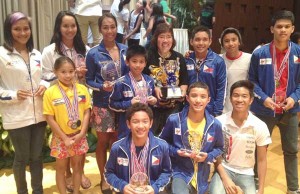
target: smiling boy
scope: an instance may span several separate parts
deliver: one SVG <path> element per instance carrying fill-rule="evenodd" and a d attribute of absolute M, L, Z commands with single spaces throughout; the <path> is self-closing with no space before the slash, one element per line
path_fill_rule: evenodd
<path fill-rule="evenodd" d="M 170 154 L 173 170 L 172 193 L 175 194 L 186 194 L 193 193 L 204 194 L 208 188 L 208 179 L 210 171 L 210 164 L 214 162 L 222 153 L 223 147 L 223 136 L 220 122 L 218 121 L 205 109 L 210 100 L 208 85 L 201 82 L 195 82 L 188 87 L 186 99 L 190 105 L 185 106 L 182 112 L 170 115 L 159 137 L 167 141 L 170 147 Z M 189 149 L 185 138 L 187 133 L 193 133 L 199 135 L 199 139 L 193 143 L 201 145 L 200 150 L 192 150 L 192 154 L 181 149 Z"/>

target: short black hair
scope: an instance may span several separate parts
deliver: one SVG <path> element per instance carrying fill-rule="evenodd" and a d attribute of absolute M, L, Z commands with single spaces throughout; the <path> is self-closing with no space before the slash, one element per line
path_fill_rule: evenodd
<path fill-rule="evenodd" d="M 146 50 L 143 46 L 139 45 L 134 45 L 130 46 L 127 50 L 126 55 L 126 60 L 129 61 L 130 59 L 131 58 L 138 55 L 141 56 L 145 57 L 146 60 L 147 58 L 147 54 Z"/>
<path fill-rule="evenodd" d="M 231 86 L 230 91 L 230 97 L 232 97 L 233 92 L 236 88 L 240 88 L 241 87 L 246 88 L 249 92 L 251 98 L 255 97 L 254 96 L 254 85 L 251 81 L 247 80 L 240 80 L 236 82 Z"/>
<path fill-rule="evenodd" d="M 274 26 L 277 21 L 281 19 L 286 19 L 291 21 L 294 26 L 295 18 L 293 12 L 286 10 L 279 10 L 281 11 L 277 11 L 272 17 L 271 22 L 271 26 Z"/>
<path fill-rule="evenodd" d="M 153 120 L 153 113 L 151 109 L 148 105 L 141 103 L 136 103 L 132 105 L 126 110 L 126 120 L 129 121 L 130 121 L 133 115 L 137 112 L 141 111 L 146 112 L 150 119 L 151 120 Z"/>
<path fill-rule="evenodd" d="M 210 95 L 210 94 L 208 85 L 203 82 L 195 82 L 193 83 L 189 86 L 187 90 L 187 94 L 185 95 L 189 95 L 190 91 L 194 88 L 202 88 L 207 90 L 208 94 L 209 97 Z"/>
<path fill-rule="evenodd" d="M 200 25 L 198 26 L 197 26 L 192 30 L 191 39 L 194 39 L 195 35 L 199 32 L 206 32 L 211 40 L 211 36 L 210 29 L 205 26 Z"/>
<path fill-rule="evenodd" d="M 65 63 L 69 63 L 73 66 L 74 70 L 76 69 L 75 64 L 73 61 L 73 60 L 66 56 L 62 56 L 60 57 L 55 60 L 55 62 L 53 68 L 55 71 L 59 70 L 61 66 Z"/>

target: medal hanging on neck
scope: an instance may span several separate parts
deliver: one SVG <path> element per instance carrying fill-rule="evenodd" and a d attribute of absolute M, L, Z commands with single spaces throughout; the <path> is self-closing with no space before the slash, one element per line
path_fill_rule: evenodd
<path fill-rule="evenodd" d="M 141 76 L 142 78 L 141 83 L 142 81 L 142 84 L 138 83 L 133 76 L 131 72 L 129 72 L 129 75 L 134 89 L 135 95 L 135 96 L 139 96 L 140 98 L 140 102 L 146 104 L 147 104 L 148 92 L 147 85 L 145 80 L 143 76 Z"/>
<path fill-rule="evenodd" d="M 67 123 L 67 124 L 71 129 L 75 130 L 79 127 L 81 126 L 81 121 L 79 118 L 78 101 L 77 90 L 75 85 L 73 85 L 73 87 L 74 99 L 72 105 L 71 103 L 65 92 L 62 87 L 58 84 L 58 86 L 63 97 L 66 107 L 68 115 L 69 120 Z"/>
<path fill-rule="evenodd" d="M 133 141 L 134 140 L 131 140 L 131 144 L 130 148 L 131 154 L 131 175 L 132 175 L 139 172 L 147 173 L 147 171 L 146 167 L 148 154 L 149 144 L 149 138 L 147 138 L 146 142 L 143 148 L 140 152 L 138 156 L 137 157 L 136 151 L 136 147 Z"/>
<path fill-rule="evenodd" d="M 195 66 L 195 69 L 198 74 L 200 71 L 201 66 L 204 60 L 202 61 L 203 60 L 198 60 Z"/>
<path fill-rule="evenodd" d="M 274 43 L 273 44 L 272 52 L 272 57 L 274 73 L 275 86 L 277 89 L 280 85 L 280 79 L 282 75 L 284 70 L 288 65 L 288 59 L 290 52 L 291 48 L 291 44 L 289 44 L 288 49 L 279 67 L 279 70 L 277 67 L 276 53 L 276 49 Z"/>

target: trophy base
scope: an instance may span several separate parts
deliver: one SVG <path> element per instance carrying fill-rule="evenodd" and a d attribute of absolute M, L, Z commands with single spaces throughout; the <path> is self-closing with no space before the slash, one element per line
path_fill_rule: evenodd
<path fill-rule="evenodd" d="M 183 97 L 182 94 L 180 87 L 162 87 L 161 90 L 162 94 L 162 98 L 167 99 L 179 99 Z"/>

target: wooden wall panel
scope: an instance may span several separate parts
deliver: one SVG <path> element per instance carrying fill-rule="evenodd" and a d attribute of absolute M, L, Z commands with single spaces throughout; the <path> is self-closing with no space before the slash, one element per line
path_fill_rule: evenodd
<path fill-rule="evenodd" d="M 244 45 L 243 50 L 247 52 L 252 52 L 253 49 L 260 43 L 261 39 L 264 39 L 268 42 L 272 40 L 272 36 L 270 32 L 270 22 L 272 14 L 277 11 L 283 9 L 294 10 L 294 0 L 240 0 L 217 0 L 215 6 L 216 23 L 213 30 L 213 42 L 212 47 L 214 51 L 219 52 L 220 50 L 220 45 L 218 40 L 222 31 L 228 27 L 234 27 L 240 30 L 243 38 Z"/>

